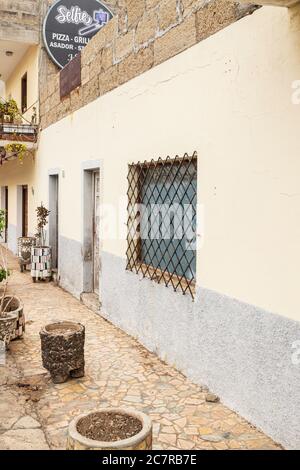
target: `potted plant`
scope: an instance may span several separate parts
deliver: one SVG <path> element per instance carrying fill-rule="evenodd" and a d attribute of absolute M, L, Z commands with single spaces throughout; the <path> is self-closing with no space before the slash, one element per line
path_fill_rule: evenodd
<path fill-rule="evenodd" d="M 6 107 L 5 109 L 5 102 L 3 102 L 0 98 L 0 123 L 3 123 L 4 119 L 5 111 Z"/>
<path fill-rule="evenodd" d="M 3 101 L 0 102 L 0 119 L 2 123 L 6 121 L 7 122 L 12 123 L 14 122 L 16 117 L 20 114 L 16 101 L 14 99 L 10 98 L 9 100 Z"/>
<path fill-rule="evenodd" d="M 152 450 L 152 424 L 150 418 L 143 413 L 131 409 L 103 408 L 98 411 L 80 415 L 71 421 L 68 432 L 68 437 L 67 450 L 96 450 L 100 451 L 115 450 Z"/>
<path fill-rule="evenodd" d="M 36 210 L 37 214 L 37 230 L 36 239 L 37 241 L 36 246 L 31 247 L 31 275 L 34 282 L 39 279 L 49 281 L 52 276 L 52 258 L 51 247 L 46 246 L 46 232 L 45 228 L 48 223 L 48 218 L 51 212 L 43 206 L 43 202 Z"/>
<path fill-rule="evenodd" d="M 0 339 L 4 344 L 7 349 L 11 340 L 22 336 L 25 329 L 25 321 L 23 311 L 23 306 L 18 298 L 7 294 L 9 276 L 10 274 L 8 267 L 7 256 L 7 252 L 1 244 L 0 249 L 0 282 L 3 286 L 3 290 L 0 302 Z M 6 215 L 4 210 L 0 210 L 0 235 L 2 235 L 5 228 L 5 223 Z"/>

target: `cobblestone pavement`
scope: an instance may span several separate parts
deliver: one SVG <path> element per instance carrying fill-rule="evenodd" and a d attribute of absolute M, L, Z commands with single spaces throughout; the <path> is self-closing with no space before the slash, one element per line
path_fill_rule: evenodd
<path fill-rule="evenodd" d="M 177 371 L 159 360 L 154 354 L 150 353 L 135 340 L 88 309 L 70 295 L 54 285 L 45 283 L 33 283 L 29 275 L 19 273 L 15 258 L 10 257 L 10 264 L 13 270 L 10 282 L 10 292 L 19 296 L 24 304 L 27 323 L 25 339 L 11 343 L 5 366 L 0 366 L 0 449 L 64 449 L 66 444 L 67 428 L 70 419 L 79 413 L 105 406 L 130 406 L 148 413 L 154 422 L 154 449 L 280 449 L 278 445 L 235 413 L 220 403 L 208 403 L 205 399 L 207 390 L 194 384 Z M 41 361 L 39 332 L 42 325 L 61 320 L 70 320 L 80 322 L 86 326 L 86 376 L 81 379 L 73 379 L 64 384 L 54 385 L 50 380 L 48 373 L 42 368 Z"/>

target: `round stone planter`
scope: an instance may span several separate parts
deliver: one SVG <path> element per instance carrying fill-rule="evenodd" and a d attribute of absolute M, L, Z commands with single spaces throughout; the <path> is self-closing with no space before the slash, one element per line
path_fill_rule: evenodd
<path fill-rule="evenodd" d="M 48 325 L 43 328 L 40 333 L 43 366 L 48 370 L 54 383 L 62 383 L 68 380 L 68 377 L 79 378 L 84 376 L 84 354 L 85 332 L 85 327 L 80 324 L 66 321 Z"/>
<path fill-rule="evenodd" d="M 8 349 L 9 344 L 11 340 L 12 335 L 16 328 L 18 316 L 17 313 L 13 312 L 8 312 L 4 316 L 0 316 L 0 339 L 4 344 L 6 349 Z"/>
<path fill-rule="evenodd" d="M 14 330 L 12 331 L 10 340 L 14 340 L 22 338 L 25 332 L 25 317 L 23 309 L 23 305 L 21 301 L 18 297 L 14 296 L 8 296 L 5 296 L 3 304 L 4 307 L 8 306 L 7 307 L 7 311 L 12 314 L 16 314 L 17 316 L 17 321 Z"/>
<path fill-rule="evenodd" d="M 152 423 L 149 417 L 143 413 L 133 410 L 125 408 L 120 409 L 116 408 L 104 408 L 97 411 L 81 415 L 72 420 L 69 426 L 68 437 L 67 450 L 96 450 L 100 451 L 115 450 L 152 450 Z M 78 424 L 85 420 L 89 420 L 91 416 L 95 414 L 108 413 L 115 413 L 135 418 L 142 424 L 142 430 L 132 437 L 123 440 L 115 441 L 100 441 L 87 438 L 78 431 Z"/>

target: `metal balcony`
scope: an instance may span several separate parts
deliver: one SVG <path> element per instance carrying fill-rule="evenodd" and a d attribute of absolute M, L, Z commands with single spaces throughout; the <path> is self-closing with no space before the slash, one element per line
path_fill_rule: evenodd
<path fill-rule="evenodd" d="M 2 123 L 0 126 L 0 145 L 6 145 L 10 142 L 22 142 L 28 144 L 37 142 L 38 129 L 37 125 L 27 124 L 20 124 Z"/>

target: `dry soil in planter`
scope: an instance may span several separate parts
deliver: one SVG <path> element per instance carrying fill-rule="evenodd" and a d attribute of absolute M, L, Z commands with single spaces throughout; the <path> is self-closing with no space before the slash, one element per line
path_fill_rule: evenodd
<path fill-rule="evenodd" d="M 144 413 L 128 408 L 103 408 L 92 412 L 80 415 L 74 418 L 69 425 L 67 448 L 69 450 L 95 450 L 99 451 L 116 450 L 152 450 L 152 426 L 151 419 Z"/>
<path fill-rule="evenodd" d="M 134 417 L 114 412 L 103 412 L 99 413 L 94 413 L 80 420 L 77 425 L 77 429 L 80 434 L 90 439 L 107 442 L 114 442 L 130 438 L 138 434 L 142 429 L 142 424 L 140 420 Z"/>

